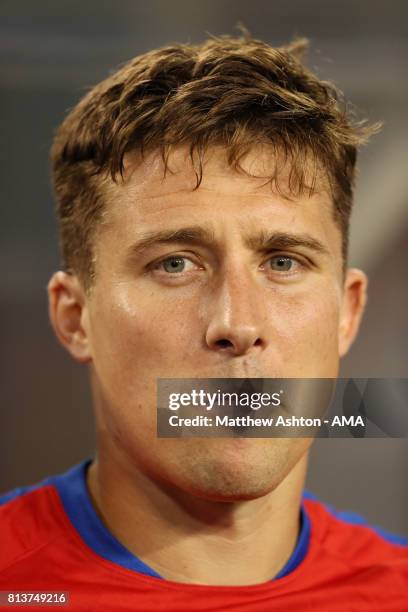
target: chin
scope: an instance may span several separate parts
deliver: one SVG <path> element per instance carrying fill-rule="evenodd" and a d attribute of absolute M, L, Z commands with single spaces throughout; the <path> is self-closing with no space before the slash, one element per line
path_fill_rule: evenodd
<path fill-rule="evenodd" d="M 228 483 L 228 486 L 224 483 L 215 483 L 210 487 L 195 488 L 190 492 L 197 497 L 210 501 L 222 502 L 226 503 L 255 500 L 263 497 L 272 492 L 276 488 L 270 484 L 265 487 L 250 485 L 241 482 L 239 483 Z"/>
<path fill-rule="evenodd" d="M 199 497 L 210 500 L 230 502 L 256 499 L 264 496 L 273 491 L 284 479 L 294 464 L 288 461 L 287 453 L 274 451 L 268 453 L 251 451 L 248 447 L 245 452 L 238 454 L 230 448 L 221 453 L 210 453 L 188 463 L 183 471 L 184 488 Z"/>

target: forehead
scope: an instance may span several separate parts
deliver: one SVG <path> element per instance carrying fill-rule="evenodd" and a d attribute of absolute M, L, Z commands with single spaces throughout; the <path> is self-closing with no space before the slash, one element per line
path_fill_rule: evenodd
<path fill-rule="evenodd" d="M 193 164 L 187 147 L 175 148 L 169 156 L 166 172 L 161 153 L 157 151 L 142 158 L 139 154 L 129 154 L 125 159 L 124 182 L 111 182 L 106 189 L 106 206 L 102 223 L 102 233 L 106 231 L 125 242 L 134 238 L 140 233 L 151 230 L 176 229 L 181 224 L 204 224 L 215 232 L 223 226 L 231 231 L 247 231 L 252 226 L 256 229 L 295 229 L 313 231 L 318 239 L 326 238 L 326 243 L 332 246 L 334 252 L 341 249 L 340 231 L 334 220 L 333 204 L 323 172 L 316 173 L 316 188 L 312 194 L 307 188 L 300 194 L 290 194 L 290 166 L 276 159 L 272 146 L 258 146 L 249 151 L 241 163 L 241 171 L 230 166 L 225 149 L 216 146 L 207 151 L 202 166 L 202 180 L 197 189 L 197 168 Z M 306 184 L 313 181 L 314 169 L 311 163 L 305 170 Z M 278 189 L 269 179 L 278 172 Z"/>
<path fill-rule="evenodd" d="M 296 189 L 290 189 L 289 184 L 293 184 L 292 166 L 289 160 L 285 161 L 283 153 L 277 156 L 274 148 L 270 145 L 257 145 L 250 149 L 239 161 L 239 168 L 230 165 L 228 158 L 228 152 L 223 146 L 212 146 L 207 149 L 200 161 L 195 154 L 191 157 L 189 148 L 185 146 L 172 148 L 164 164 L 162 152 L 156 150 L 145 156 L 138 153 L 128 153 L 124 160 L 125 171 L 124 172 L 125 184 L 130 192 L 142 194 L 161 195 L 165 189 L 183 191 L 193 191 L 197 186 L 197 175 L 201 166 L 200 187 L 211 189 L 217 181 L 230 179 L 229 189 L 239 180 L 238 190 L 244 188 L 246 192 L 266 193 L 271 194 L 271 177 L 277 177 L 279 186 L 277 191 L 283 195 L 302 197 L 302 194 L 295 194 Z M 302 166 L 305 176 L 305 192 L 310 194 L 312 183 L 316 182 L 318 192 L 328 192 L 328 184 L 324 171 L 311 160 L 306 157 Z M 110 188 L 114 190 L 118 185 L 111 182 Z"/>

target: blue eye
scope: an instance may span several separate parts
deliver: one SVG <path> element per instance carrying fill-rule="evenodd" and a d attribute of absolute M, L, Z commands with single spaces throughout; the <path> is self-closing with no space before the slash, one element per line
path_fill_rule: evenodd
<path fill-rule="evenodd" d="M 169 273 L 176 273 L 184 271 L 185 267 L 185 258 L 181 257 L 171 257 L 161 262 L 161 264 L 164 270 Z"/>
<path fill-rule="evenodd" d="M 293 266 L 293 259 L 289 257 L 280 255 L 270 258 L 270 264 L 271 268 L 275 271 L 284 272 L 290 271 Z"/>

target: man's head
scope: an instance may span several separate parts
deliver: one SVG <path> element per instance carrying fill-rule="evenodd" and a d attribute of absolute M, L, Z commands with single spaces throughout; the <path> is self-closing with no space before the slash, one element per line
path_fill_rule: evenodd
<path fill-rule="evenodd" d="M 308 448 L 308 440 L 157 440 L 156 435 L 155 391 L 157 378 L 300 377 L 336 377 L 340 357 L 345 354 L 356 334 L 365 299 L 366 278 L 358 270 L 346 270 L 347 239 L 357 145 L 367 137 L 369 129 L 353 126 L 337 103 L 334 89 L 309 73 L 295 57 L 299 45 L 275 50 L 260 41 L 222 38 L 197 46 L 173 46 L 138 57 L 91 91 L 69 115 L 56 135 L 52 156 L 65 272 L 56 273 L 49 284 L 51 318 L 58 337 L 77 360 L 90 363 L 100 443 L 118 461 L 124 458 L 152 477 L 201 496 L 218 499 L 240 499 L 260 496 L 278 486 Z"/>

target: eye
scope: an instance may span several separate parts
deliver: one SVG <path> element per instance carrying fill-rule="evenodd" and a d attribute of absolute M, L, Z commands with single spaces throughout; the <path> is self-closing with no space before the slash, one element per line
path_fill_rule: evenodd
<path fill-rule="evenodd" d="M 283 272 L 288 272 L 292 270 L 296 267 L 297 261 L 290 257 L 282 255 L 278 255 L 269 259 L 271 269 L 274 271 Z"/>
<path fill-rule="evenodd" d="M 184 257 L 180 256 L 173 256 L 165 259 L 158 263 L 156 268 L 170 274 L 179 273 L 183 272 L 190 269 L 194 265 L 191 261 Z"/>

